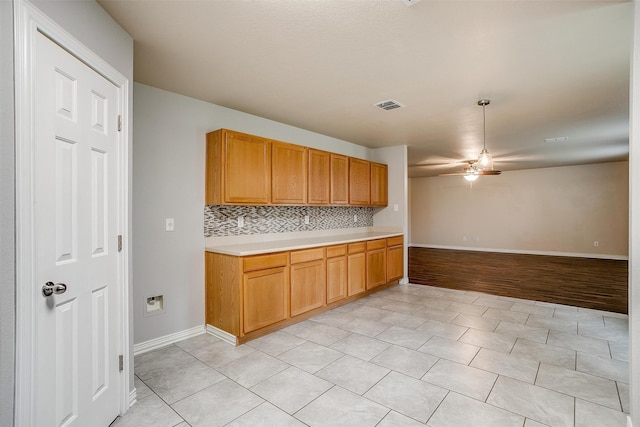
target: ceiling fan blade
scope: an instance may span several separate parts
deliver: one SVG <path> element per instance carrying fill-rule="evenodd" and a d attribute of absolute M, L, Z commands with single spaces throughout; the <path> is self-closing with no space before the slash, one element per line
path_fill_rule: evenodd
<path fill-rule="evenodd" d="M 479 174 L 482 175 L 499 175 L 503 172 L 502 171 L 496 170 L 489 170 L 485 171 L 479 171 Z"/>
<path fill-rule="evenodd" d="M 464 176 L 468 174 L 467 172 L 458 172 L 454 173 L 440 174 L 437 176 Z"/>

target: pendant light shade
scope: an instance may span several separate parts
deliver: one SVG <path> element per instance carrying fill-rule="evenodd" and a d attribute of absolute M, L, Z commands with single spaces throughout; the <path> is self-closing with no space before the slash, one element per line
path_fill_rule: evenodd
<path fill-rule="evenodd" d="M 484 171 L 493 170 L 493 160 L 491 155 L 486 148 L 486 123 L 485 106 L 490 104 L 490 100 L 486 99 L 482 99 L 478 101 L 478 105 L 483 107 L 483 149 L 481 152 L 476 164 L 478 169 L 479 170 Z"/>
<path fill-rule="evenodd" d="M 491 154 L 485 149 L 483 149 L 477 162 L 478 169 L 483 170 L 493 170 L 493 160 Z"/>

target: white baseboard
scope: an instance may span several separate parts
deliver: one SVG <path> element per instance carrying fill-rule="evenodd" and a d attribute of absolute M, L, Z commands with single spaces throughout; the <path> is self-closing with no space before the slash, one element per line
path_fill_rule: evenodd
<path fill-rule="evenodd" d="M 409 284 L 409 279 L 405 277 L 405 278 L 400 279 L 399 282 L 400 285 L 405 285 Z"/>
<path fill-rule="evenodd" d="M 491 252 L 502 253 L 519 254 L 540 255 L 557 256 L 587 258 L 606 259 L 617 260 L 628 260 L 628 256 L 615 255 L 611 254 L 581 253 L 549 251 L 524 250 L 487 248 L 460 246 L 437 245 L 410 243 L 409 246 L 425 248 L 457 250 L 470 251 Z"/>
<path fill-rule="evenodd" d="M 171 334 L 160 337 L 140 343 L 134 345 L 134 356 L 158 349 L 182 340 L 188 338 L 190 338 L 202 334 L 206 332 L 205 326 L 203 325 L 195 327 Z"/>
<path fill-rule="evenodd" d="M 134 386 L 134 389 L 130 391 L 129 396 L 129 408 L 133 406 L 136 402 L 137 404 L 137 390 Z"/>
<path fill-rule="evenodd" d="M 237 345 L 237 337 L 232 334 L 208 324 L 206 326 L 206 332 L 211 335 L 233 345 Z"/>

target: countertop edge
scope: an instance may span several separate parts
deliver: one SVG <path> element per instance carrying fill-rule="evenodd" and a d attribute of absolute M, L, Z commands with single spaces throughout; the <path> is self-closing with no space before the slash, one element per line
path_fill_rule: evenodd
<path fill-rule="evenodd" d="M 356 234 L 348 235 L 344 235 L 328 236 L 269 242 L 262 242 L 255 244 L 240 244 L 209 246 L 205 246 L 205 252 L 209 252 L 234 256 L 247 256 L 312 248 L 316 247 L 337 245 L 372 240 L 401 236 L 405 236 L 403 232 L 369 232 L 366 234 L 374 234 L 376 235 L 364 236 Z M 249 248 L 249 246 L 260 246 L 257 248 Z"/>

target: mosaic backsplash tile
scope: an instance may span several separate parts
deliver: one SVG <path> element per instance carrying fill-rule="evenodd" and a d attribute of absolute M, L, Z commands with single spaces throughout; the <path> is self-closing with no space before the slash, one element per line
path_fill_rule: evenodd
<path fill-rule="evenodd" d="M 204 209 L 204 237 L 217 237 L 239 235 L 260 234 L 290 232 L 352 228 L 373 226 L 373 207 L 337 207 L 303 206 L 231 206 L 207 205 Z M 238 216 L 244 217 L 244 227 L 238 228 Z M 309 215 L 309 224 L 304 224 L 305 215 Z M 354 216 L 358 218 L 354 222 Z"/>

